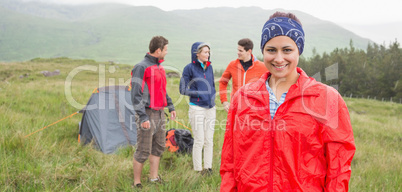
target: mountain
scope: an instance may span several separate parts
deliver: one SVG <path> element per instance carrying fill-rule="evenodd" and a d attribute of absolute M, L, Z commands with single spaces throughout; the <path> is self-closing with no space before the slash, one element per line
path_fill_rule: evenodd
<path fill-rule="evenodd" d="M 0 61 L 23 61 L 38 57 L 63 57 L 93 59 L 99 61 L 111 61 L 133 65 L 141 60 L 148 50 L 148 43 L 152 36 L 163 35 L 169 40 L 169 53 L 166 58 L 165 66 L 181 70 L 190 60 L 190 46 L 197 41 L 204 41 L 211 44 L 211 59 L 215 69 L 224 69 L 229 62 L 237 57 L 237 41 L 242 38 L 247 37 L 254 41 L 254 54 L 258 57 L 262 56 L 259 48 L 261 28 L 270 15 L 278 10 L 266 10 L 256 7 L 230 8 L 226 7 L 191 10 L 184 10 L 164 11 L 155 7 L 147 6 L 134 6 L 119 4 L 99 4 L 74 6 L 12 0 L 0 0 Z M 324 21 L 302 12 L 289 10 L 280 10 L 295 13 L 303 23 L 303 27 L 307 35 L 304 56 L 309 58 L 313 53 L 314 48 L 317 53 L 330 52 L 336 48 L 348 47 L 351 39 L 355 47 L 365 50 L 370 40 L 361 37 L 331 22 Z"/>

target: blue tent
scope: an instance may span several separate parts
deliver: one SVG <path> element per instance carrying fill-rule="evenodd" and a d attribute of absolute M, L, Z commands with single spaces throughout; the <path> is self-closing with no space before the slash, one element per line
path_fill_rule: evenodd
<path fill-rule="evenodd" d="M 128 86 L 107 86 L 95 90 L 89 100 L 85 108 L 80 111 L 83 115 L 80 125 L 79 134 L 80 142 L 83 144 L 93 143 L 96 148 L 106 154 L 113 153 L 120 147 L 124 147 L 130 145 L 135 145 L 137 141 L 137 131 L 135 123 L 134 112 L 131 99 L 131 93 Z"/>

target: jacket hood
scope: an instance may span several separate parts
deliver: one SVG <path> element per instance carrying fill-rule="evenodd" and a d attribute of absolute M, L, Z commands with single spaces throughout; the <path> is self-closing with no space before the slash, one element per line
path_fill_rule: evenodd
<path fill-rule="evenodd" d="M 191 59 L 192 57 L 191 63 L 196 63 L 198 62 L 197 57 L 197 52 L 199 49 L 200 48 L 205 45 L 209 47 L 210 49 L 210 45 L 206 43 L 202 42 L 196 42 L 192 45 L 191 52 Z M 210 63 L 209 61 L 207 65 L 211 64 Z M 210 58 L 209 56 L 208 61 Z"/>

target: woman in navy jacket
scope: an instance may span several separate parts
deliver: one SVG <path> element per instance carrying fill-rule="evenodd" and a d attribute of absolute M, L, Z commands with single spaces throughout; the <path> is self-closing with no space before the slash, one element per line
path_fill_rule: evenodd
<path fill-rule="evenodd" d="M 212 174 L 213 137 L 216 116 L 215 99 L 216 92 L 213 73 L 213 69 L 209 60 L 210 58 L 210 47 L 208 44 L 201 42 L 197 42 L 192 45 L 191 51 L 192 61 L 185 67 L 180 82 L 180 93 L 189 96 L 189 119 L 192 127 L 194 138 L 194 142 L 192 154 L 193 160 L 194 170 L 208 175 Z M 204 171 L 202 167 L 202 154 L 204 154 Z M 204 153 L 202 153 L 203 147 L 204 149 Z"/>

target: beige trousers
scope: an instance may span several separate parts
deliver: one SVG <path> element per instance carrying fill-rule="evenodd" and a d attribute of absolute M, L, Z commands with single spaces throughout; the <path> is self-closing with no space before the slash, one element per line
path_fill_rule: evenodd
<path fill-rule="evenodd" d="M 197 171 L 202 171 L 202 156 L 204 151 L 204 169 L 212 168 L 213 146 L 213 142 L 214 130 L 216 118 L 216 107 L 210 108 L 211 109 L 201 107 L 194 105 L 189 105 L 189 118 L 192 129 L 194 140 L 192 154 L 194 170 Z"/>

